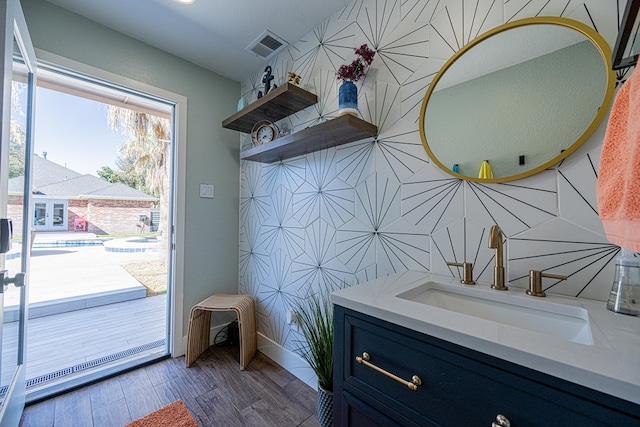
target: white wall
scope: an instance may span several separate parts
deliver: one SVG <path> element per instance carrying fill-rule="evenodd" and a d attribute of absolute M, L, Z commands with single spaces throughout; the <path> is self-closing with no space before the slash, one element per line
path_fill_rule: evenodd
<path fill-rule="evenodd" d="M 430 164 L 420 139 L 417 125 L 421 101 L 433 76 L 454 52 L 479 34 L 504 23 L 527 17 L 548 15 L 569 17 L 595 28 L 613 47 L 624 2 L 550 0 L 516 1 L 475 1 L 451 0 L 439 2 L 424 0 L 356 0 L 271 61 L 278 84 L 291 69 L 302 76 L 302 85 L 318 95 L 320 102 L 280 124 L 298 130 L 335 117 L 337 109 L 336 69 L 354 58 L 353 48 L 365 42 L 378 50 L 373 65 L 359 91 L 361 117 L 379 126 L 378 137 L 269 165 L 243 161 L 241 165 L 239 291 L 252 294 L 259 302 L 259 331 L 274 344 L 293 350 L 299 337 L 285 322 L 285 313 L 294 298 L 324 283 L 356 283 L 408 269 L 427 270 L 459 278 L 461 271 L 447 266 L 444 261 L 474 262 L 474 274 L 481 282 L 492 282 L 494 251 L 488 248 L 488 229 L 497 222 L 505 233 L 509 292 L 524 292 L 530 268 L 570 276 L 548 292 L 606 301 L 613 276 L 613 260 L 618 249 L 606 240 L 597 212 L 595 192 L 599 155 L 607 119 L 584 145 L 561 164 L 529 178 L 505 184 L 484 184 L 459 181 Z M 261 68 L 242 87 L 242 94 L 251 102 L 260 88 Z M 248 149 L 251 140 L 243 135 L 240 146 Z M 555 281 L 545 280 L 545 288 Z"/>

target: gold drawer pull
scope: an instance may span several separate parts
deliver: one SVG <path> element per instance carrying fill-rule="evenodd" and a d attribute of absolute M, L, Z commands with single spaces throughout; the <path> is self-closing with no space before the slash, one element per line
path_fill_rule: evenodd
<path fill-rule="evenodd" d="M 421 379 L 417 375 L 413 375 L 411 381 L 407 381 L 377 366 L 369 362 L 370 356 L 367 352 L 363 352 L 362 357 L 358 356 L 357 355 L 355 359 L 357 363 L 365 365 L 406 386 L 413 391 L 417 391 L 418 386 L 422 385 Z"/>

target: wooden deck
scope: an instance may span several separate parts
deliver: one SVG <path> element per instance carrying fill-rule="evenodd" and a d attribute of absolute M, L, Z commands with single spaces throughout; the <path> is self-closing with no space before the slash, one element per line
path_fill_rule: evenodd
<path fill-rule="evenodd" d="M 101 362 L 117 363 L 126 360 L 130 354 L 141 354 L 133 349 L 149 352 L 164 352 L 164 346 L 161 342 L 166 338 L 166 294 L 48 316 L 29 320 L 27 328 L 27 392 L 34 388 L 49 386 L 53 383 L 67 380 L 72 376 L 84 375 Z M 12 372 L 4 365 L 10 361 L 16 361 L 17 322 L 4 324 L 2 384 L 6 385 L 8 380 L 4 377 Z M 153 348 L 145 348 L 151 343 L 160 343 L 160 345 Z M 60 373 L 64 371 L 76 371 L 69 373 Z"/>
<path fill-rule="evenodd" d="M 164 353 L 165 348 L 162 342 L 166 336 L 166 295 L 144 298 L 147 290 L 123 267 L 128 264 L 162 260 L 161 252 L 109 252 L 101 245 L 88 244 L 97 237 L 89 233 L 47 233 L 37 232 L 31 256 L 31 268 L 29 274 L 29 320 L 27 326 L 26 372 L 28 393 L 78 378 L 109 366 L 130 361 L 134 357 L 140 357 L 141 346 L 147 352 Z M 19 300 L 18 288 L 9 287 L 4 296 L 4 328 L 3 332 L 1 386 L 6 385 L 13 370 L 9 366 L 15 366 L 17 343 L 17 322 L 12 322 Z M 6 268 L 13 274 L 20 270 L 20 257 L 7 259 Z M 126 248 L 129 242 L 118 239 L 109 242 Z M 159 342 L 159 346 L 151 350 L 149 344 Z M 19 244 L 13 250 L 19 252 Z"/>

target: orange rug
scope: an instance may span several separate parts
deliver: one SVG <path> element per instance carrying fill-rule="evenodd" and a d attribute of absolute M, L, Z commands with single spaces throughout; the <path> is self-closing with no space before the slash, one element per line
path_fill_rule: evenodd
<path fill-rule="evenodd" d="M 125 427 L 199 427 L 197 423 L 181 399 L 174 402 L 150 414 L 136 420 L 126 425 Z"/>

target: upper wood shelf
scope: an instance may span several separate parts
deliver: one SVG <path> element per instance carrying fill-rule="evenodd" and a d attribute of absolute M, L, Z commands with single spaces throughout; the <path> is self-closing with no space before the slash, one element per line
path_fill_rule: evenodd
<path fill-rule="evenodd" d="M 281 137 L 269 143 L 253 147 L 240 153 L 241 159 L 267 163 L 271 163 L 328 148 L 360 140 L 377 135 L 378 130 L 376 126 L 352 115 L 343 115 L 315 126 L 310 127 L 289 135 Z"/>
<path fill-rule="evenodd" d="M 285 84 L 269 92 L 269 93 L 223 121 L 222 127 L 246 133 L 249 133 L 257 122 L 261 120 L 269 120 L 275 122 L 316 103 L 318 99 L 316 95 L 290 83 Z"/>

